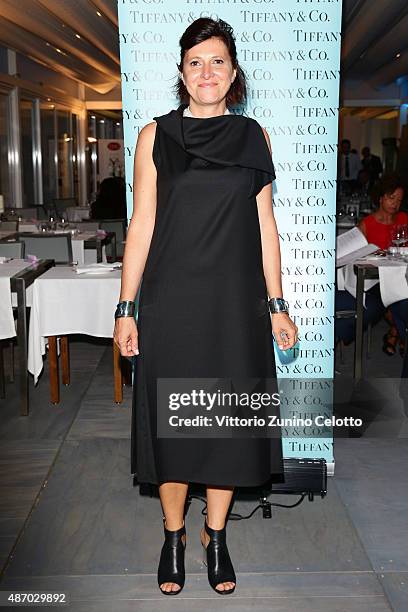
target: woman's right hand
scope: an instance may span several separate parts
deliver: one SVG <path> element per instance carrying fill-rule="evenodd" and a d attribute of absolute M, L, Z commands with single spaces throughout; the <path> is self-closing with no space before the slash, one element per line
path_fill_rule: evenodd
<path fill-rule="evenodd" d="M 126 317 L 120 317 L 115 320 L 115 323 L 113 337 L 115 344 L 119 347 L 121 356 L 130 357 L 139 354 L 138 343 L 138 334 L 135 320 L 131 315 Z"/>

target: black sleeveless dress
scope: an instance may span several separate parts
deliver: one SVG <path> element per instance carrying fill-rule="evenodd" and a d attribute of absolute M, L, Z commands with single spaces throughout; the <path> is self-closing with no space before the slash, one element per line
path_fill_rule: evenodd
<path fill-rule="evenodd" d="M 139 482 L 159 484 L 164 481 L 182 481 L 223 486 L 256 486 L 266 484 L 273 474 L 283 474 L 281 431 L 275 427 L 273 437 L 219 438 L 166 438 L 157 435 L 157 379 L 169 378 L 247 377 L 272 381 L 273 390 L 277 390 L 273 340 L 262 261 L 261 240 L 256 199 L 257 193 L 275 178 L 273 162 L 261 127 L 256 120 L 242 115 L 229 114 L 206 118 L 182 116 L 187 104 L 182 104 L 175 110 L 154 118 L 157 124 L 152 157 L 157 169 L 157 205 L 155 226 L 141 284 L 138 313 L 139 355 L 135 357 L 131 436 L 131 470 Z M 267 410 L 280 417 L 279 406 Z M 269 381 L 268 393 L 272 392 Z"/>

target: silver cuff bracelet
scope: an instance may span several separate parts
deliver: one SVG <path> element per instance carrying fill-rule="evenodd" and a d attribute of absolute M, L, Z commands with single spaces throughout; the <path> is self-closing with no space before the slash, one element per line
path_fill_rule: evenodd
<path fill-rule="evenodd" d="M 123 317 L 132 317 L 134 316 L 135 308 L 135 303 L 132 301 L 122 301 L 117 304 L 117 305 L 114 317 L 115 317 L 115 319 Z"/>
<path fill-rule="evenodd" d="M 269 298 L 268 302 L 270 313 L 276 313 L 283 312 L 288 313 L 289 311 L 289 305 L 287 301 L 282 298 Z"/>

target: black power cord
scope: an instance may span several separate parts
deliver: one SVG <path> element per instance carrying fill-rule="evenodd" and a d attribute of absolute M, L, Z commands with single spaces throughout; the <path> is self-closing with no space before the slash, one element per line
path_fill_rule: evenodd
<path fill-rule="evenodd" d="M 256 506 L 251 512 L 251 513 L 245 516 L 238 513 L 234 513 L 232 512 L 228 513 L 227 518 L 229 520 L 242 520 L 251 518 L 257 510 L 262 509 L 263 518 L 267 519 L 272 517 L 272 506 L 287 508 L 293 508 L 301 504 L 304 500 L 306 496 L 305 494 L 301 494 L 299 499 L 296 503 L 289 505 L 282 504 L 269 502 L 265 496 L 261 498 L 261 503 Z M 189 494 L 187 502 L 187 509 L 190 504 L 192 499 L 196 499 L 203 502 L 204 506 L 201 511 L 202 515 L 206 516 L 207 502 L 206 498 L 193 494 Z"/>
<path fill-rule="evenodd" d="M 236 520 L 250 519 L 258 510 L 262 510 L 262 518 L 267 519 L 272 517 L 272 506 L 290 509 L 299 506 L 306 497 L 312 502 L 315 495 L 319 495 L 323 498 L 327 492 L 327 466 L 325 458 L 284 458 L 284 466 L 285 480 L 274 484 L 275 490 L 271 490 L 267 487 L 257 488 L 249 494 L 258 497 L 260 503 L 247 515 L 231 512 L 230 509 L 237 494 L 239 487 L 235 487 L 227 514 L 227 519 Z M 185 500 L 184 515 L 186 515 L 192 500 L 197 499 L 205 504 L 200 514 L 207 516 L 207 499 L 202 493 L 203 484 L 198 489 L 189 487 Z M 283 504 L 269 501 L 268 496 L 274 493 L 279 494 L 299 495 L 299 499 L 294 504 Z M 152 496 L 157 487 L 149 483 L 140 483 L 140 492 Z M 133 481 L 134 487 L 138 482 L 135 475 Z"/>

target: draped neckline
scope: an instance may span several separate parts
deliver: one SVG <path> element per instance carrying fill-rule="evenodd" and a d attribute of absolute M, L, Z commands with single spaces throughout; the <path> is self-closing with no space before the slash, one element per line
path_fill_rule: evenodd
<path fill-rule="evenodd" d="M 181 103 L 177 109 L 173 109 L 166 114 L 153 117 L 161 129 L 191 156 L 213 163 L 229 166 L 241 166 L 261 170 L 275 175 L 271 155 L 260 124 L 254 119 L 240 114 L 232 113 L 203 118 L 184 116 L 183 111 L 189 104 Z"/>

